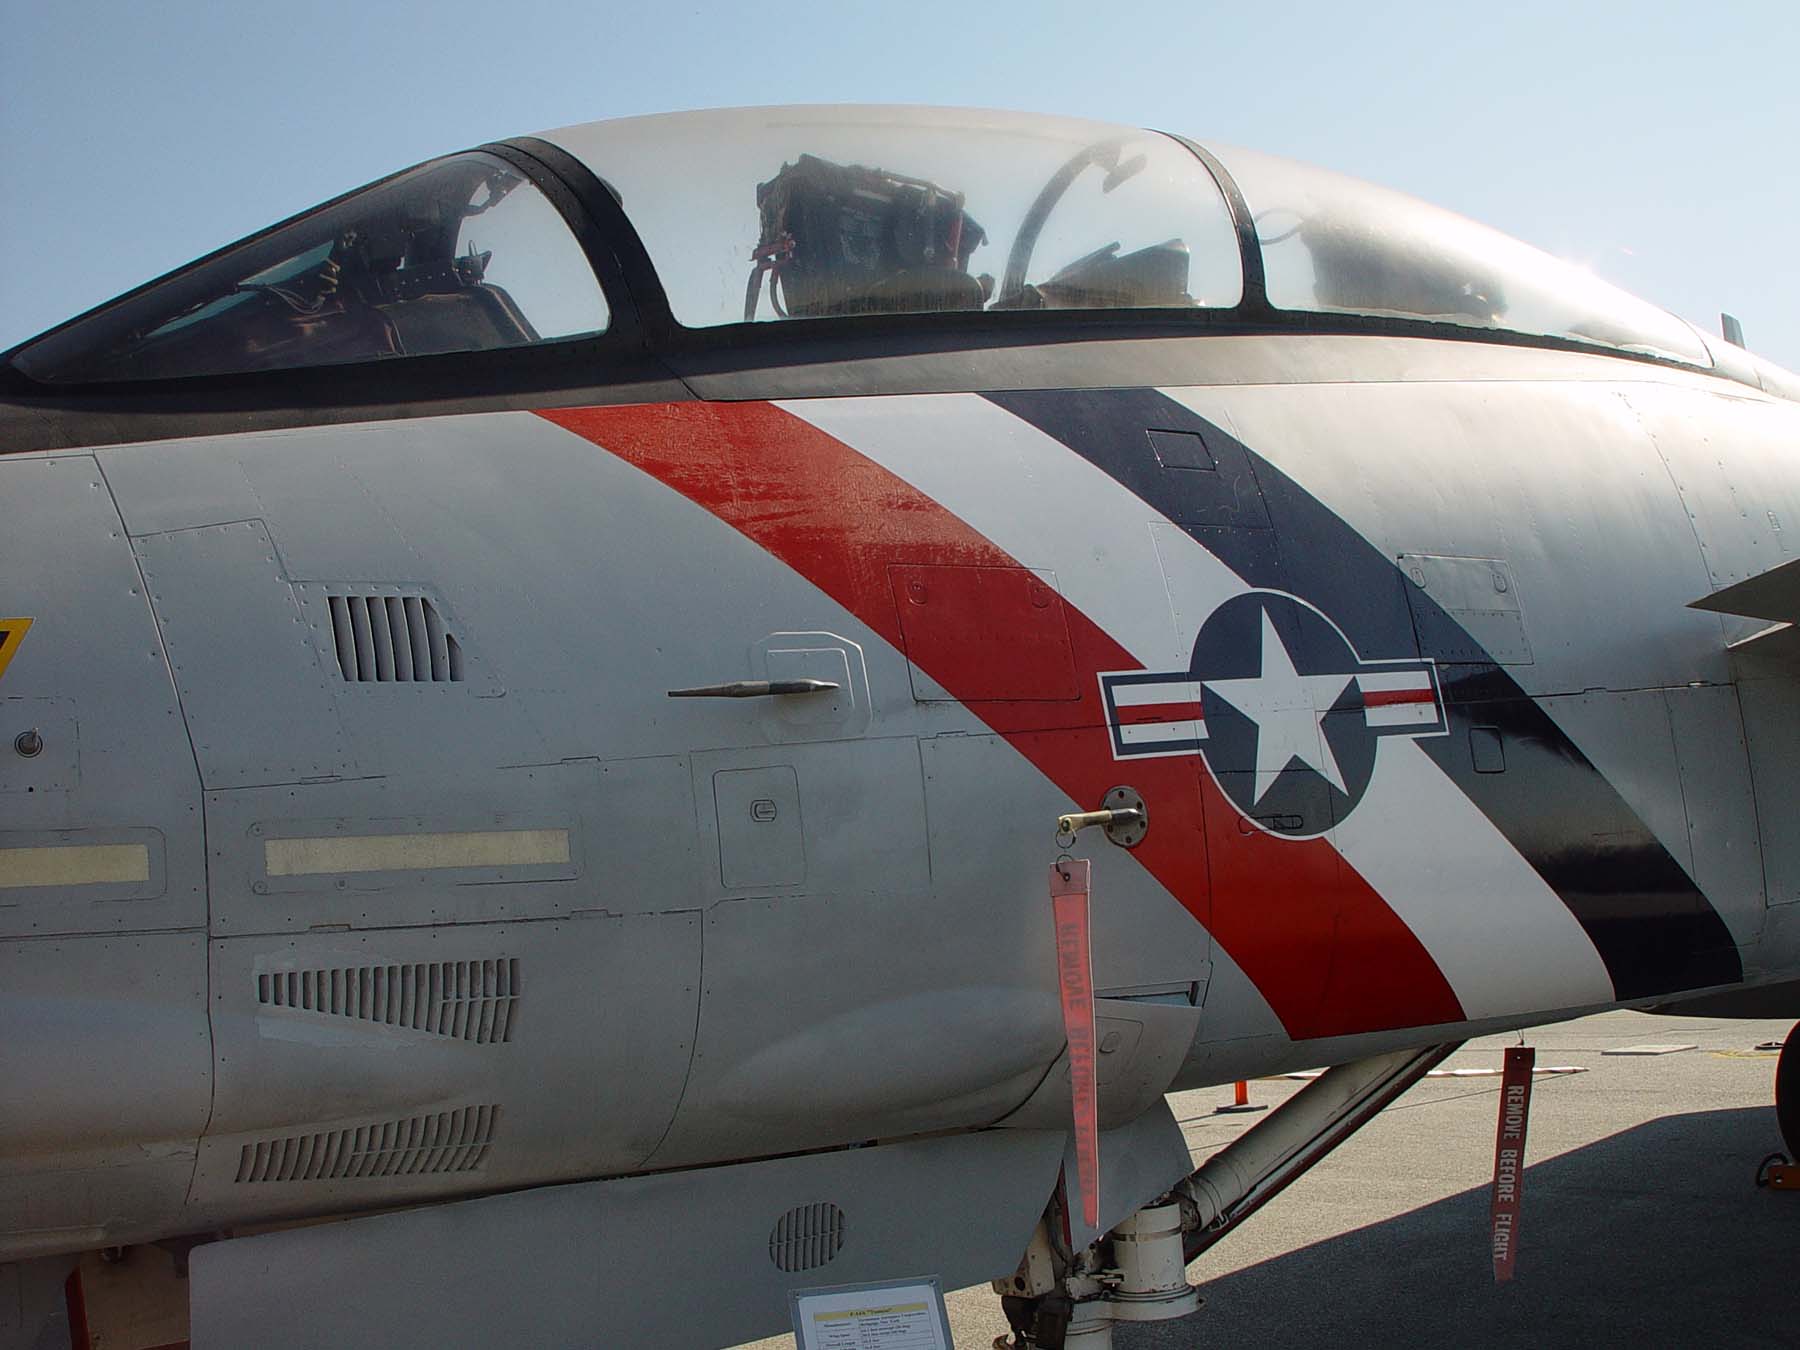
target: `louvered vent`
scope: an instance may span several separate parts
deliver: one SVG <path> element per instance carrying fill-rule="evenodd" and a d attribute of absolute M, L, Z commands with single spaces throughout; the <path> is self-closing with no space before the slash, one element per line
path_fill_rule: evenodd
<path fill-rule="evenodd" d="M 805 1271 L 825 1265 L 835 1258 L 844 1243 L 844 1215 L 838 1207 L 827 1201 L 793 1208 L 778 1219 L 769 1237 L 769 1254 L 776 1267 L 785 1272 Z"/>
<path fill-rule="evenodd" d="M 332 1180 L 472 1172 L 480 1169 L 487 1158 L 500 1116 L 499 1105 L 470 1106 L 374 1125 L 275 1139 L 242 1146 L 236 1183 Z"/>
<path fill-rule="evenodd" d="M 327 597 L 338 663 L 346 682 L 460 682 L 465 680 L 463 654 L 456 637 L 449 632 L 433 600 L 420 594 L 334 595 Z"/>
<path fill-rule="evenodd" d="M 257 975 L 258 1003 L 380 1023 L 481 1044 L 509 1042 L 520 988 L 518 957 L 270 972 Z"/>

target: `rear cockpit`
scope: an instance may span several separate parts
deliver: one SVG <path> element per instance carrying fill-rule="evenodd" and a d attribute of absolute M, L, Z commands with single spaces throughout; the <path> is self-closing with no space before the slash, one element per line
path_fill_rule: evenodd
<path fill-rule="evenodd" d="M 678 323 L 692 330 L 731 324 L 879 314 L 961 314 L 1056 309 L 1231 309 L 1243 296 L 1240 250 L 1227 201 L 1203 162 L 1177 140 L 1155 133 L 1040 117 L 931 109 L 820 108 L 675 115 L 566 129 L 547 136 L 615 188 L 652 261 Z"/>
<path fill-rule="evenodd" d="M 923 108 L 815 107 L 695 112 L 582 125 L 435 161 L 329 203 L 87 314 L 12 353 L 15 387 L 158 387 L 169 380 L 362 367 L 394 380 L 400 359 L 538 348 L 526 361 L 594 371 L 621 353 L 668 355 L 727 347 L 747 353 L 801 334 L 834 340 L 927 332 L 941 338 L 1072 330 L 1102 319 L 1110 333 L 1328 332 L 1452 336 L 1608 350 L 1710 369 L 1714 354 L 1691 326 L 1571 265 L 1454 214 L 1348 178 L 1248 151 L 1204 147 L 1168 134 L 1023 114 Z M 1719 373 L 1757 385 L 1762 364 L 1721 348 Z M 465 391 L 485 382 L 470 368 Z"/>

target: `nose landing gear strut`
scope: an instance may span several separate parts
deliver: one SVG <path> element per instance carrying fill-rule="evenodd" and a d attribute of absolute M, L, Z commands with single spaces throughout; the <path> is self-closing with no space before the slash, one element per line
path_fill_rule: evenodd
<path fill-rule="evenodd" d="M 1012 1278 L 994 1282 L 1014 1336 L 995 1343 L 1006 1350 L 1110 1350 L 1114 1322 L 1163 1320 L 1184 1316 L 1200 1304 L 1198 1292 L 1186 1284 L 1185 1266 L 1331 1151 L 1458 1047 L 1453 1043 L 1380 1055 L 1329 1069 L 1182 1180 L 1154 1205 L 1141 1209 L 1088 1248 L 1072 1253 L 1059 1237 L 1067 1231 L 1057 1202 L 1053 1202 Z"/>

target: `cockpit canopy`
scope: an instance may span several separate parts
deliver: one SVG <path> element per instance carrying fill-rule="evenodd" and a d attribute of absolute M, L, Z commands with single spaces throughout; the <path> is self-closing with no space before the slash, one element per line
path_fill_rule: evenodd
<path fill-rule="evenodd" d="M 1084 308 L 1234 308 L 1243 296 L 1241 262 L 1234 224 L 1221 191 L 1200 159 L 1170 136 L 1096 123 L 1004 113 L 941 109 L 816 107 L 681 114 L 570 127 L 544 137 L 574 155 L 616 189 L 657 270 L 677 321 L 686 327 L 857 314 L 934 313 Z"/>
<path fill-rule="evenodd" d="M 612 191 L 653 266 L 677 330 L 932 315 L 949 331 L 973 318 L 1047 311 L 1198 312 L 1215 329 L 1236 314 L 1266 329 L 1287 314 L 1359 315 L 1552 337 L 1709 366 L 1708 350 L 1688 325 L 1581 270 L 1480 225 L 1399 194 L 1273 157 L 1098 123 L 999 112 L 885 107 L 803 107 L 676 114 L 568 127 L 543 138 L 585 164 Z M 338 200 L 185 269 L 64 326 L 14 354 L 17 367 L 39 381 L 76 383 L 244 373 L 563 342 L 605 333 L 612 313 L 568 204 L 556 205 L 497 149 L 441 159 Z"/>

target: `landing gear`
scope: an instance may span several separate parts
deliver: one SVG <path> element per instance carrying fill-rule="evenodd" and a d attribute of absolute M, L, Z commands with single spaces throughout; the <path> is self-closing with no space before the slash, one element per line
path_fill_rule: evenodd
<path fill-rule="evenodd" d="M 1041 1221 L 1013 1277 L 995 1282 L 1013 1336 L 996 1342 L 996 1350 L 1110 1350 L 1112 1324 L 1123 1321 L 1160 1321 L 1185 1316 L 1200 1305 L 1199 1293 L 1184 1278 L 1187 1264 L 1327 1154 L 1458 1047 L 1449 1044 L 1377 1056 L 1330 1069 L 1177 1184 L 1155 1205 L 1141 1209 L 1082 1251 L 1068 1251 L 1063 1213 L 1055 1201 Z M 1789 1097 L 1800 1108 L 1799 1081 Z M 1795 1071 L 1800 1074 L 1800 1051 L 1795 1052 Z"/>
<path fill-rule="evenodd" d="M 1789 1032 L 1777 1063 L 1775 1086 L 1775 1098 L 1777 1122 L 1791 1159 L 1800 1160 L 1800 1023 Z"/>
<path fill-rule="evenodd" d="M 1112 1350 L 1112 1324 L 1122 1321 L 1142 1322 L 1172 1320 L 1193 1312 L 1202 1304 L 1197 1290 L 1186 1282 L 1183 1243 L 1183 1209 L 1178 1203 L 1142 1208 L 1084 1251 L 1067 1256 L 1049 1235 L 1047 1224 L 1041 1224 L 1015 1277 L 995 1283 L 1013 1336 L 995 1341 L 996 1350 Z M 1052 1273 L 1054 1267 L 1065 1270 L 1060 1280 Z"/>

